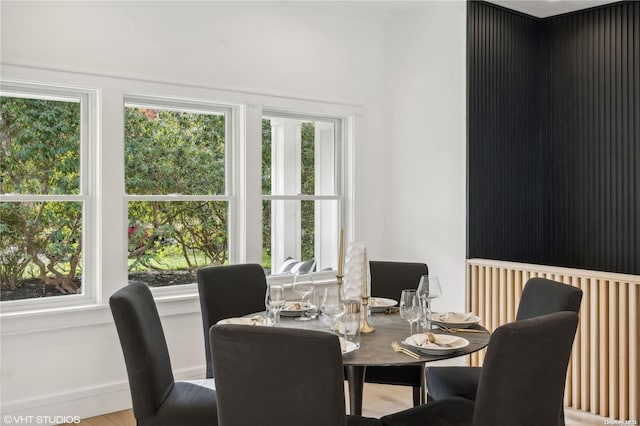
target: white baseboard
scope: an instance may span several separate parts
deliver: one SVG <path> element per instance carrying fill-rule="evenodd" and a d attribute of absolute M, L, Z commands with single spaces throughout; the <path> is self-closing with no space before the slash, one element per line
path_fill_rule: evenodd
<path fill-rule="evenodd" d="M 71 390 L 30 399 L 25 399 L 6 403 L 3 401 L 0 411 L 2 415 L 0 419 L 1 425 L 28 424 L 53 425 L 59 423 L 61 418 L 69 420 L 77 418 L 87 418 L 131 408 L 131 400 L 129 386 L 127 381 L 118 381 L 80 389 Z M 200 379 L 204 377 L 204 366 L 190 368 L 174 371 L 175 380 L 185 380 Z"/>

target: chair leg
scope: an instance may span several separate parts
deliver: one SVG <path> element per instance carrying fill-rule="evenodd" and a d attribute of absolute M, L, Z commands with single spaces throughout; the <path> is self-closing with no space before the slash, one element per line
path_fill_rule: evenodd
<path fill-rule="evenodd" d="M 413 403 L 414 407 L 422 404 L 422 387 L 420 386 L 414 386 L 412 387 L 413 391 Z"/>
<path fill-rule="evenodd" d="M 366 372 L 366 366 L 359 366 L 349 365 L 345 367 L 346 375 L 349 391 L 350 415 L 362 415 L 363 392 L 365 372 Z"/>
<path fill-rule="evenodd" d="M 422 363 L 421 366 L 421 370 L 420 375 L 421 375 L 420 398 L 420 404 L 424 404 L 428 402 L 428 389 L 426 379 L 426 374 L 427 368 L 426 363 Z"/>

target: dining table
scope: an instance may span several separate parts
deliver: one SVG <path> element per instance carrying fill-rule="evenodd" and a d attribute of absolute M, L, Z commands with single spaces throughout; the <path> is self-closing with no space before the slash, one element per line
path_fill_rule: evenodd
<path fill-rule="evenodd" d="M 446 331 L 442 329 L 436 329 L 428 330 L 435 334 L 451 334 L 468 340 L 469 344 L 450 353 L 436 354 L 423 352 L 402 342 L 409 336 L 409 323 L 401 318 L 397 308 L 369 314 L 367 321 L 374 328 L 373 332 L 361 333 L 360 346 L 357 350 L 343 354 L 342 359 L 348 384 L 350 413 L 354 415 L 361 415 L 365 375 L 367 366 L 396 366 L 414 364 L 420 365 L 424 377 L 424 371 L 427 363 L 467 355 L 480 350 L 488 345 L 490 332 L 479 324 L 475 324 L 464 331 Z M 279 327 L 287 327 L 332 332 L 328 319 L 319 317 L 308 321 L 298 321 L 295 316 L 281 316 Z M 418 355 L 418 360 L 401 352 L 397 352 L 392 349 L 391 342 L 398 342 L 403 347 L 409 349 Z M 423 385 L 423 391 L 427 387 Z"/>

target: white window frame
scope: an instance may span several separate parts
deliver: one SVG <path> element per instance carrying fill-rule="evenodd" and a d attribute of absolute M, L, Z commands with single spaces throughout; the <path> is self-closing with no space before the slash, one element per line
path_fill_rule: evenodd
<path fill-rule="evenodd" d="M 2 313 L 9 313 L 31 309 L 53 309 L 62 307 L 84 305 L 96 302 L 99 274 L 98 252 L 99 242 L 95 232 L 96 224 L 97 201 L 95 196 L 96 190 L 96 182 L 98 134 L 98 116 L 97 112 L 98 92 L 91 89 L 67 86 L 31 83 L 3 79 L 0 83 L 0 95 L 33 99 L 79 102 L 80 106 L 80 178 L 78 195 L 20 194 L 0 194 L 0 202 L 41 202 L 46 201 L 83 202 L 82 221 L 82 293 L 49 297 L 32 298 L 0 302 Z"/>
<path fill-rule="evenodd" d="M 124 98 L 140 97 L 153 100 L 172 99 L 198 104 L 202 103 L 232 108 L 234 116 L 231 124 L 235 139 L 228 150 L 235 173 L 228 189 L 236 213 L 231 212 L 229 258 L 232 263 L 262 263 L 262 198 L 261 175 L 262 126 L 263 110 L 270 114 L 279 111 L 323 118 L 342 118 L 342 144 L 340 148 L 341 200 L 340 211 L 345 243 L 353 239 L 355 232 L 355 140 L 360 128 L 360 118 L 365 109 L 360 105 L 264 94 L 256 92 L 227 90 L 205 85 L 182 84 L 178 82 L 148 80 L 117 76 L 26 67 L 17 65 L 4 65 L 1 83 L 28 92 L 40 90 L 45 94 L 51 89 L 68 93 L 87 93 L 87 136 L 85 153 L 89 158 L 88 185 L 90 202 L 87 206 L 83 233 L 91 239 L 84 247 L 83 294 L 0 303 L 0 334 L 52 330 L 112 322 L 108 304 L 109 295 L 127 284 L 127 205 L 124 182 Z M 161 316 L 200 312 L 196 285 L 180 285 L 153 289 Z M 327 271 L 314 274 L 314 282 L 319 284 L 336 282 L 335 272 Z M 271 276 L 269 280 L 291 283 L 291 276 Z"/>
<path fill-rule="evenodd" d="M 306 113 L 276 109 L 264 108 L 262 118 L 288 119 L 330 123 L 333 124 L 334 155 L 333 164 L 333 188 L 330 194 L 274 194 L 274 187 L 276 183 L 272 181 L 272 187 L 271 194 L 261 194 L 261 200 L 269 201 L 337 201 L 337 221 L 334 225 L 336 229 L 335 235 L 329 235 L 321 230 L 326 226 L 316 220 L 321 218 L 321 207 L 316 205 L 314 214 L 316 219 L 314 232 L 316 236 L 314 251 L 316 261 L 335 253 L 335 262 L 330 262 L 337 264 L 339 228 L 345 228 L 345 199 L 344 195 L 345 147 L 348 143 L 346 136 L 349 122 L 348 117 L 333 115 Z M 290 274 L 277 274 L 277 270 L 284 259 L 274 259 L 278 252 L 277 247 L 274 254 L 272 250 L 272 269 L 269 281 L 287 284 L 293 279 Z M 329 282 L 335 279 L 335 271 L 318 271 L 312 274 L 316 282 Z M 316 129 L 316 168 L 318 157 L 322 155 L 317 148 L 323 143 L 318 136 L 318 129 Z M 272 246 L 277 243 L 273 241 L 278 238 L 274 233 L 274 213 L 272 210 Z M 297 151 L 295 155 L 297 163 L 293 168 L 298 171 L 300 170 L 300 155 Z M 287 243 L 299 246 L 300 236 L 290 236 L 297 241 Z M 278 161 L 277 155 L 272 155 L 272 164 Z M 276 144 L 276 137 L 272 136 L 272 144 Z M 296 173 L 295 179 L 299 181 L 299 173 Z M 299 222 L 300 216 L 299 211 L 296 215 Z M 272 153 L 274 152 L 274 145 L 272 145 Z M 301 182 L 296 182 L 298 188 Z M 277 165 L 272 165 L 273 169 Z"/>
<path fill-rule="evenodd" d="M 211 195 L 207 194 L 188 195 L 182 194 L 164 194 L 144 195 L 124 193 L 124 208 L 127 213 L 126 223 L 128 223 L 128 203 L 132 201 L 160 201 L 167 202 L 190 201 L 222 201 L 228 203 L 228 243 L 229 263 L 237 263 L 237 223 L 238 211 L 236 191 L 237 181 L 237 174 L 235 164 L 236 152 L 235 148 L 238 143 L 236 128 L 237 116 L 237 108 L 232 105 L 220 103 L 174 97 L 166 97 L 132 94 L 124 94 L 123 103 L 123 114 L 126 107 L 136 107 L 209 114 L 222 114 L 225 118 L 225 177 L 224 194 Z M 153 293 L 163 297 L 191 293 L 198 290 L 195 282 L 190 284 L 171 285 L 151 288 Z M 123 260 L 128 263 L 128 257 Z M 128 249 L 124 251 L 128 253 Z"/>

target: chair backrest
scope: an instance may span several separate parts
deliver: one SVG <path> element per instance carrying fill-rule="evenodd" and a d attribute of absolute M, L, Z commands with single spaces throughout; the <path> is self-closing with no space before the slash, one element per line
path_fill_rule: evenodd
<path fill-rule="evenodd" d="M 336 335 L 319 331 L 242 325 L 217 325 L 210 328 L 211 342 L 216 349 L 213 353 L 213 362 L 216 381 L 218 416 L 219 424 L 227 426 L 346 426 L 343 370 L 339 340 Z"/>
<path fill-rule="evenodd" d="M 566 311 L 579 312 L 583 292 L 579 288 L 558 282 L 542 278 L 532 278 L 527 281 L 522 293 L 517 313 L 516 320 L 521 320 L 556 312 Z"/>
<path fill-rule="evenodd" d="M 109 302 L 124 356 L 128 376 L 135 418 L 140 420 L 150 417 L 155 413 L 172 389 L 174 385 L 174 379 L 165 337 L 156 306 L 151 292 L 146 284 L 138 283 L 132 283 L 120 289 L 110 297 Z"/>
<path fill-rule="evenodd" d="M 211 360 L 211 346 L 209 340 L 209 328 L 222 319 L 242 316 L 265 309 L 265 296 L 267 284 L 264 270 L 260 264 L 238 264 L 236 265 L 210 266 L 199 269 L 197 273 L 198 289 L 202 316 L 206 361 L 206 378 L 213 378 L 213 370 Z"/>
<path fill-rule="evenodd" d="M 509 425 L 528 426 L 557 426 L 558 416 L 562 409 L 564 388 L 567 368 L 578 321 L 578 315 L 574 312 L 559 312 L 507 324 L 496 329 L 490 339 L 481 374 L 475 404 L 473 422 L 473 426 L 505 426 Z"/>
<path fill-rule="evenodd" d="M 422 275 L 428 275 L 428 269 L 427 264 L 412 262 L 375 261 L 370 261 L 371 291 L 372 296 L 399 300 L 403 289 L 417 289 L 420 279 Z"/>

